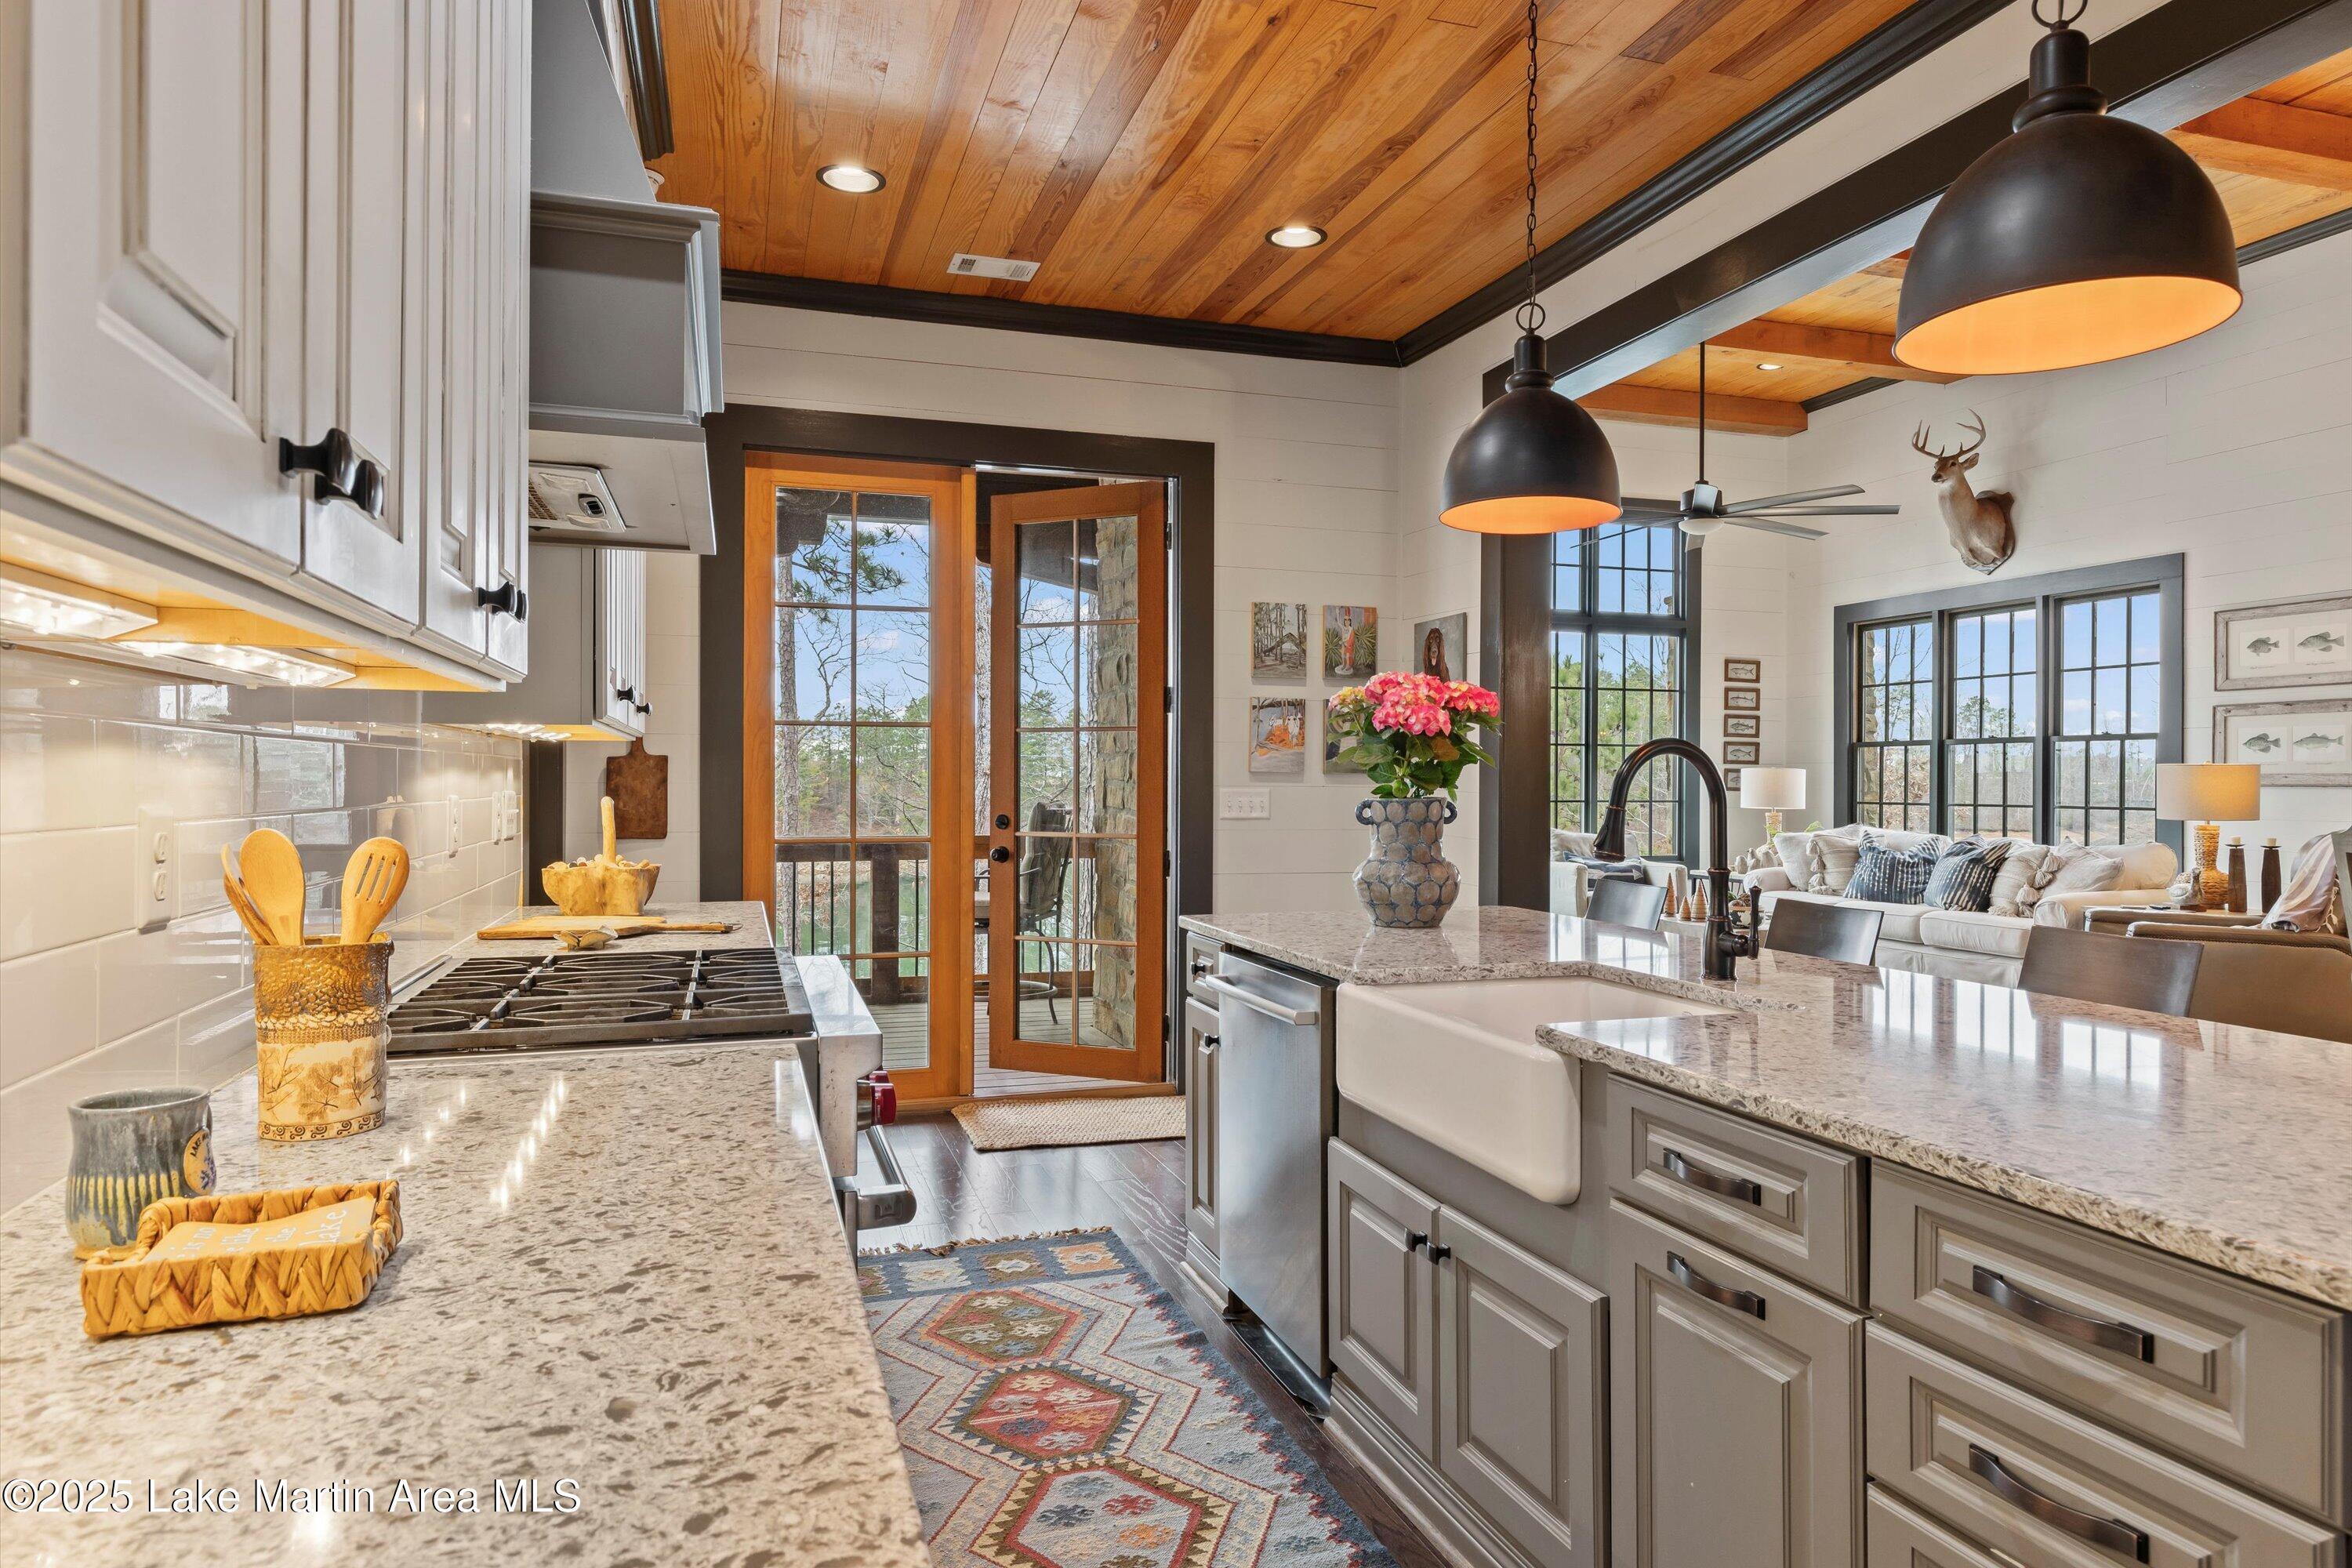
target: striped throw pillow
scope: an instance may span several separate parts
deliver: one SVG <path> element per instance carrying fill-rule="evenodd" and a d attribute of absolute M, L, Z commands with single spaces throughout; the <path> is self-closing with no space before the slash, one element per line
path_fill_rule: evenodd
<path fill-rule="evenodd" d="M 1938 846 L 1932 841 L 1902 850 L 1865 832 L 1855 868 L 1842 895 L 1846 900 L 1906 904 L 1921 903 L 1938 858 Z"/>
<path fill-rule="evenodd" d="M 1984 913 L 1990 906 L 1992 891 L 2012 844 L 2007 839 L 1968 838 L 1954 842 L 1946 847 L 1937 861 L 1924 890 L 1924 903 L 1941 910 Z"/>

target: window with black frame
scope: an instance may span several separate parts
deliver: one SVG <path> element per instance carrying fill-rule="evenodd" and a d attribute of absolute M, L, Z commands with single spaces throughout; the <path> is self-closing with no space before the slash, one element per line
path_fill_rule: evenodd
<path fill-rule="evenodd" d="M 2179 827 L 2159 826 L 2155 810 L 2155 765 L 2182 756 L 2181 558 L 2175 556 L 1838 608 L 1845 697 L 1838 721 L 1842 817 L 1867 826 L 2064 843 L 2174 841 Z"/>
<path fill-rule="evenodd" d="M 1551 564 L 1549 805 L 1552 826 L 1570 831 L 1593 830 L 1625 756 L 1649 739 L 1685 732 L 1696 559 L 1670 523 L 1624 521 L 1553 536 Z M 1636 781 L 1627 805 L 1627 843 L 1633 854 L 1666 859 L 1683 855 L 1687 837 L 1682 766 L 1653 765 Z"/>

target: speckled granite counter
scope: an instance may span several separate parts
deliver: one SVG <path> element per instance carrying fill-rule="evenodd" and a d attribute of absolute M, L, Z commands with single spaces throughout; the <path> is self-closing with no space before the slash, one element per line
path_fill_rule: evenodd
<path fill-rule="evenodd" d="M 2352 1048 L 2326 1041 L 2105 1007 L 2001 987 L 1772 954 L 1741 962 L 1733 985 L 1706 980 L 1695 938 L 1648 934 L 1521 909 L 1459 909 L 1437 932 L 1370 931 L 1360 917 L 1287 914 L 1185 917 L 1183 926 L 1312 972 L 1365 984 L 1591 974 L 1735 1006 L 1736 1014 L 1558 1025 L 1542 1030 L 1544 1043 L 1635 1078 L 1796 1131 L 1937 1174 L 2280 1288 L 2352 1309 Z"/>
<path fill-rule="evenodd" d="M 674 903 L 658 900 L 645 913 L 677 921 L 732 923 L 734 930 L 725 932 L 650 933 L 631 937 L 609 945 L 604 952 L 635 952 L 766 946 L 770 940 L 765 910 L 760 903 L 749 900 Z M 483 941 L 470 936 L 451 947 L 436 963 L 488 956 L 547 953 L 559 949 L 554 939 Z M 531 916 L 557 913 L 551 905 L 519 909 L 492 924 L 500 924 Z"/>
<path fill-rule="evenodd" d="M 138 1511 L 107 1518 L 0 1512 L 0 1559 L 14 1566 L 165 1562 L 766 1564 L 913 1568 L 929 1561 L 793 1051 L 774 1046 L 597 1052 L 394 1066 L 384 1130 L 321 1145 L 258 1146 L 250 1074 L 215 1095 L 221 1190 L 398 1174 L 407 1237 L 367 1305 L 339 1315 L 93 1343 L 82 1335 L 76 1278 L 55 1188 L 0 1218 L 0 1477 L 124 1480 Z M 257 1484 L 373 1489 L 373 1512 L 351 1490 L 332 1515 L 253 1511 Z M 146 1514 L 151 1480 L 161 1499 L 196 1482 L 238 1492 L 241 1513 L 185 1518 Z M 397 1511 L 400 1483 L 476 1489 L 479 1512 Z M 536 1479 L 542 1507 L 558 1506 L 557 1481 L 576 1482 L 577 1512 L 499 1512 L 493 1487 Z"/>

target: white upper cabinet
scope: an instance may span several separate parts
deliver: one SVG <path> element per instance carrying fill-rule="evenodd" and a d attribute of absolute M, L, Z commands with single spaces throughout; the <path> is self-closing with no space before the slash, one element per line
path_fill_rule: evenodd
<path fill-rule="evenodd" d="M 415 659 L 424 669 L 509 679 L 525 671 L 530 6 L 505 0 L 26 0 L 0 10 L 0 98 L 10 96 L 10 57 L 22 65 L 28 108 L 13 125 L 0 118 L 0 226 L 28 237 L 21 273 L 0 262 L 0 347 L 25 352 L 19 398 L 0 392 L 0 481 L 39 499 L 44 526 L 298 626 Z"/>
<path fill-rule="evenodd" d="M 25 339 L 29 368 L 19 437 L 7 451 L 8 471 L 143 533 L 181 540 L 215 559 L 293 563 L 300 554 L 302 496 L 278 471 L 277 439 L 300 436 L 303 314 L 303 11 L 289 0 L 148 5 L 33 0 L 30 29 Z"/>

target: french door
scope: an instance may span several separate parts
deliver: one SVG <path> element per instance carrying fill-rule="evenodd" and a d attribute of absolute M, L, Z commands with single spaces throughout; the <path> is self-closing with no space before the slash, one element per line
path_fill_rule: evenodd
<path fill-rule="evenodd" d="M 1138 481 L 996 496 L 989 504 L 987 613 L 975 642 L 985 658 L 986 897 L 984 901 L 987 1059 L 992 1067 L 1140 1082 L 1164 1077 L 1166 736 L 1166 486 Z"/>
<path fill-rule="evenodd" d="M 969 471 L 781 456 L 746 468 L 743 888 L 771 910 L 780 947 L 841 957 L 883 1031 L 884 1058 L 907 1097 L 928 1100 L 972 1093 L 976 1067 L 1148 1083 L 1164 1077 L 1167 646 L 1165 485 L 1099 484 L 994 497 L 981 516 Z"/>

